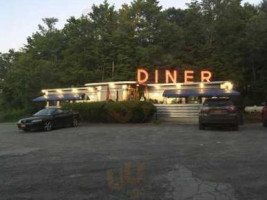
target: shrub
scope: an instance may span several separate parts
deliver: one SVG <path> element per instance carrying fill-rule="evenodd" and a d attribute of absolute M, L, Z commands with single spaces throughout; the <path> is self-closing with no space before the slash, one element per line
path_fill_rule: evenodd
<path fill-rule="evenodd" d="M 14 109 L 12 110 L 5 110 L 0 111 L 0 122 L 13 122 L 17 121 L 21 118 L 26 116 L 27 114 L 27 112 L 23 109 Z"/>
<path fill-rule="evenodd" d="M 102 102 L 86 103 L 82 103 L 66 104 L 62 107 L 69 109 L 79 112 L 83 120 L 89 122 L 103 122 L 126 123 L 141 123 L 150 121 L 156 110 L 155 106 L 152 104 L 147 102 L 133 101 L 125 101 L 123 102 Z"/>
<path fill-rule="evenodd" d="M 91 103 L 81 103 L 65 104 L 64 103 L 63 108 L 70 109 L 79 112 L 81 116 L 83 121 L 96 122 L 106 122 L 107 120 L 104 107 L 105 107 L 105 102 L 93 102 Z"/>
<path fill-rule="evenodd" d="M 244 113 L 244 119 L 245 123 L 261 123 L 262 121 L 262 114 L 259 112 L 256 112 L 252 113 Z"/>

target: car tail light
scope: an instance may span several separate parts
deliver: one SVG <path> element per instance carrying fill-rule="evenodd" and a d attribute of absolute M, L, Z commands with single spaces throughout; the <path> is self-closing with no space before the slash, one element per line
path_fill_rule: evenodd
<path fill-rule="evenodd" d="M 232 112 L 237 110 L 235 106 L 228 106 L 226 107 L 228 111 Z"/>
<path fill-rule="evenodd" d="M 267 114 L 267 106 L 265 106 L 262 111 L 262 112 Z"/>

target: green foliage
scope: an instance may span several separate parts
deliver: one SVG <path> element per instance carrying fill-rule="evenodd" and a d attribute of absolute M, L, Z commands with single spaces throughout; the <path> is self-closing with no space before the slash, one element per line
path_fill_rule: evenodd
<path fill-rule="evenodd" d="M 0 113 L 0 122 L 13 122 L 17 121 L 23 117 L 27 116 L 29 114 L 23 109 L 13 109 L 9 110 L 4 110 L 6 111 L 1 110 Z"/>
<path fill-rule="evenodd" d="M 94 102 L 90 103 L 83 103 L 65 104 L 64 103 L 63 108 L 68 109 L 70 109 L 80 113 L 81 116 L 83 121 L 94 122 L 106 122 L 107 118 L 104 107 L 105 107 L 105 102 Z"/>
<path fill-rule="evenodd" d="M 87 15 L 78 18 L 70 17 L 62 30 L 58 30 L 55 26 L 58 20 L 54 18 L 47 18 L 43 20 L 44 25 L 39 25 L 39 30 L 27 38 L 27 43 L 21 51 L 17 52 L 13 51 L 0 55 L 0 88 L 3 92 L 0 100 L 2 107 L 20 109 L 28 107 L 32 104 L 31 100 L 40 94 L 41 89 L 76 86 L 81 86 L 85 83 L 118 80 L 135 80 L 137 66 L 150 69 L 154 67 L 163 68 L 170 67 L 191 68 L 196 70 L 207 69 L 212 70 L 216 81 L 227 80 L 233 81 L 242 95 L 243 99 L 250 99 L 254 104 L 267 99 L 267 16 L 267 2 L 263 1 L 260 5 L 255 6 L 247 3 L 242 5 L 240 0 L 211 0 L 193 1 L 184 9 L 171 8 L 163 10 L 157 0 L 135 0 L 129 4 L 125 4 L 118 10 L 106 1 L 99 5 L 94 5 L 91 12 Z"/>
<path fill-rule="evenodd" d="M 155 106 L 152 104 L 147 102 L 131 101 L 127 101 L 123 102 L 103 102 L 85 103 L 65 104 L 63 107 L 67 109 L 71 109 L 75 111 L 79 112 L 83 120 L 87 122 L 104 122 L 127 123 L 142 123 L 150 121 L 156 110 Z"/>

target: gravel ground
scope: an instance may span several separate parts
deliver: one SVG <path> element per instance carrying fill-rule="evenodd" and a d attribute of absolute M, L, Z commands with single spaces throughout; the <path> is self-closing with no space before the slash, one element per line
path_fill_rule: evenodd
<path fill-rule="evenodd" d="M 0 200 L 27 200 L 31 199 L 44 200 L 48 199 L 81 200 L 93 199 L 102 200 L 124 200 L 128 199 L 157 200 L 191 200 L 216 200 L 267 200 L 267 129 L 258 124 L 243 125 L 239 131 L 218 130 L 214 129 L 199 131 L 197 126 L 193 125 L 159 124 L 160 125 L 148 124 L 130 125 L 96 124 L 83 125 L 77 128 L 68 128 L 46 132 L 38 132 L 24 133 L 17 130 L 15 124 L 0 124 Z"/>

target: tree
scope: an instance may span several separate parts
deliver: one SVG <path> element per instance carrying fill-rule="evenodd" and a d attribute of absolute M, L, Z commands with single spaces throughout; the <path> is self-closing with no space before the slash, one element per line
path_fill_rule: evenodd
<path fill-rule="evenodd" d="M 5 54 L 0 54 L 0 86 L 3 90 L 1 101 L 5 108 L 23 108 L 32 106 L 31 100 L 40 94 L 40 90 L 44 88 L 52 88 L 76 86 L 80 86 L 87 82 L 92 82 L 116 80 L 135 80 L 136 67 L 156 68 L 167 67 L 191 68 L 196 70 L 211 69 L 215 75 L 215 80 L 232 80 L 242 93 L 242 97 L 248 103 L 257 103 L 267 98 L 266 84 L 267 86 L 267 64 L 267 4 L 266 0 L 256 7 L 247 3 L 242 5 L 240 0 L 210 0 L 192 1 L 185 9 L 169 8 L 164 11 L 157 0 L 134 0 L 129 4 L 125 4 L 118 10 L 106 1 L 99 5 L 93 5 L 92 10 L 88 15 L 77 18 L 70 17 L 62 30 L 56 28 L 57 18 L 43 18 L 43 24 L 38 26 L 38 30 L 27 39 L 27 43 L 20 52 L 11 51 Z"/>

